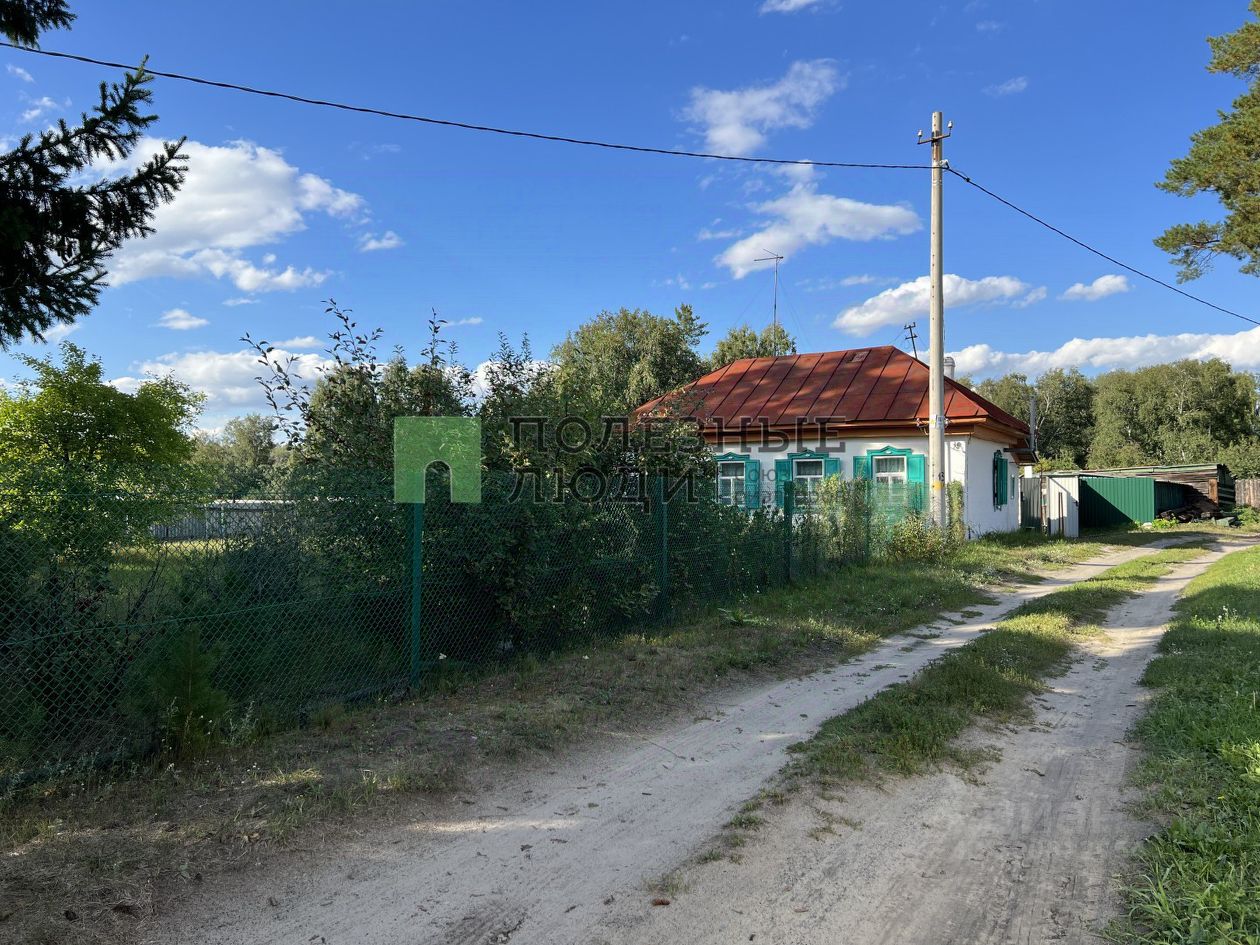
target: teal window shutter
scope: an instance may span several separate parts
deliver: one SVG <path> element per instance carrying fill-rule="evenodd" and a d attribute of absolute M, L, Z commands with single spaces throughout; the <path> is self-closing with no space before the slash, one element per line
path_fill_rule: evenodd
<path fill-rule="evenodd" d="M 1009 500 L 1008 475 L 1009 462 L 1002 455 L 1001 451 L 995 451 L 993 459 L 993 486 L 994 508 L 1003 508 Z"/>
<path fill-rule="evenodd" d="M 837 458 L 826 458 L 824 461 L 824 478 L 838 477 L 842 476 L 841 461 Z"/>
<path fill-rule="evenodd" d="M 787 459 L 775 459 L 775 499 L 776 507 L 781 509 L 784 505 L 784 483 L 791 480 L 791 461 Z"/>
<path fill-rule="evenodd" d="M 864 455 L 860 456 L 855 455 L 853 458 L 853 478 L 856 480 L 866 479 L 868 480 L 872 478 L 871 469 L 871 465 L 869 457 Z"/>
<path fill-rule="evenodd" d="M 910 507 L 916 512 L 921 513 L 925 507 L 926 499 L 926 484 L 925 455 L 912 453 L 906 457 L 907 477 Z"/>
<path fill-rule="evenodd" d="M 1001 480 L 999 492 L 1001 501 L 1001 506 L 1004 507 L 1009 503 L 1009 461 L 1004 457 L 1000 457 L 1000 470 Z"/>
<path fill-rule="evenodd" d="M 761 489 L 761 464 L 759 460 L 750 458 L 744 460 L 745 468 L 745 509 L 754 509 L 760 507 Z"/>

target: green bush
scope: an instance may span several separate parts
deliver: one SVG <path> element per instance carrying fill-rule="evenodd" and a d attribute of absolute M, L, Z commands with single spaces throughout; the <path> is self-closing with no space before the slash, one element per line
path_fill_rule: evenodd
<path fill-rule="evenodd" d="M 158 724 L 158 735 L 164 748 L 182 761 L 202 756 L 224 736 L 230 703 L 227 694 L 214 686 L 212 682 L 219 655 L 203 646 L 199 632 L 193 627 L 172 638 L 154 654 L 145 674 L 149 685 L 139 694 L 138 705 L 141 721 Z"/>

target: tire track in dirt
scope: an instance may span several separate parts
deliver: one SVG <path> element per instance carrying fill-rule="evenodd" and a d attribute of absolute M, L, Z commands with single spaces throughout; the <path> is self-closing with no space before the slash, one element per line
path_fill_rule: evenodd
<path fill-rule="evenodd" d="M 995 731 L 973 730 L 965 739 L 975 747 L 995 745 L 1002 754 L 975 783 L 947 772 L 849 789 L 843 799 L 796 798 L 778 813 L 770 812 L 758 838 L 742 849 L 743 863 L 716 862 L 688 870 L 689 888 L 667 909 L 624 908 L 601 919 L 586 941 L 619 945 L 752 942 L 769 945 L 860 942 L 864 945 L 1009 945 L 1051 942 L 1097 942 L 1097 932 L 1115 914 L 1114 879 L 1150 828 L 1128 813 L 1130 773 L 1137 751 L 1126 735 L 1140 715 L 1147 694 L 1138 681 L 1172 615 L 1173 606 L 1189 580 L 1228 551 L 1215 550 L 1198 561 L 1177 567 L 1153 588 L 1116 607 L 1105 622 L 1106 636 L 1086 643 L 1084 655 L 1037 700 L 1034 723 Z M 842 817 L 858 825 L 819 836 L 817 827 Z"/>
<path fill-rule="evenodd" d="M 951 614 L 910 633 L 936 635 L 928 639 L 899 634 L 862 657 L 816 674 L 741 695 L 736 702 L 711 709 L 710 717 L 654 735 L 632 750 L 620 747 L 582 753 L 546 775 L 515 779 L 504 786 L 437 812 L 419 810 L 326 853 L 228 877 L 148 924 L 142 940 L 163 945 L 239 945 L 280 942 L 332 945 L 383 945 L 593 942 L 604 938 L 629 941 L 732 941 L 729 936 L 708 938 L 697 930 L 657 937 L 655 917 L 680 918 L 705 898 L 686 895 L 670 909 L 650 909 L 645 883 L 686 862 L 783 763 L 785 746 L 810 736 L 823 721 L 854 706 L 882 688 L 909 677 L 946 650 L 969 642 L 1017 605 L 1157 549 L 1158 544 L 1113 553 L 1061 571 L 1041 584 L 1019 586 L 999 595 L 971 621 Z M 720 888 L 715 893 L 722 909 L 735 897 Z M 1017 871 L 1023 856 L 1008 851 L 1005 856 Z M 818 890 L 836 890 L 834 877 Z"/>

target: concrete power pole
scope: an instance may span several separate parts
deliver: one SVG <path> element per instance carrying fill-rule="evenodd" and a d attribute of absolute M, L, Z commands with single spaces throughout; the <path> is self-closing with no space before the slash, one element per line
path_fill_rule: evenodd
<path fill-rule="evenodd" d="M 930 143 L 932 148 L 930 261 L 929 384 L 929 510 L 933 521 L 942 528 L 946 525 L 946 470 L 944 398 L 944 362 L 943 235 L 943 176 L 946 162 L 943 156 L 943 142 L 952 132 L 953 121 L 944 126 L 942 112 L 934 112 L 932 116 L 931 136 L 925 140 L 919 131 L 919 144 Z"/>

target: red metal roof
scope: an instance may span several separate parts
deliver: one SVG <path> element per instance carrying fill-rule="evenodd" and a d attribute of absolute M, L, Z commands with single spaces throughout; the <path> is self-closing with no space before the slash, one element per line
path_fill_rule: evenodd
<path fill-rule="evenodd" d="M 798 418 L 813 422 L 828 417 L 847 423 L 911 423 L 927 419 L 929 371 L 926 364 L 891 345 L 831 352 L 738 360 L 704 376 L 676 393 L 650 402 L 639 409 L 640 414 L 660 407 L 668 412 L 667 401 L 685 406 L 689 416 L 735 428 L 745 418 L 753 424 L 792 426 Z M 969 389 L 946 378 L 945 414 L 949 420 L 990 420 L 1025 434 L 1028 425 Z"/>

